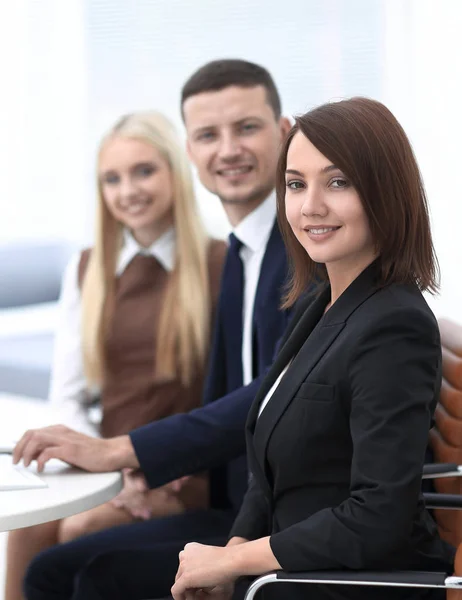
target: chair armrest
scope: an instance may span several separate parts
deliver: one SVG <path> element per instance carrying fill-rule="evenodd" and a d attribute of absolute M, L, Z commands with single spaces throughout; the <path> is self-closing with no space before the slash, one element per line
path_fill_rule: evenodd
<path fill-rule="evenodd" d="M 456 494 L 430 493 L 423 493 L 426 508 L 439 509 L 462 509 L 462 495 Z"/>
<path fill-rule="evenodd" d="M 399 571 L 382 572 L 372 571 L 327 571 L 292 573 L 278 571 L 261 576 L 250 585 L 244 600 L 252 600 L 259 589 L 265 585 L 272 583 L 290 583 L 336 585 L 348 585 L 363 586 L 429 588 L 462 589 L 462 577 L 452 577 L 443 572 Z"/>
<path fill-rule="evenodd" d="M 424 465 L 423 470 L 422 479 L 431 479 L 445 477 L 453 477 L 462 476 L 462 467 L 454 463 L 429 463 Z"/>

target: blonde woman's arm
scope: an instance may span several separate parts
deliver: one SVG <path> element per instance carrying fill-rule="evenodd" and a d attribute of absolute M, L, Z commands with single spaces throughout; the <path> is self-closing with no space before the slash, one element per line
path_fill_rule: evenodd
<path fill-rule="evenodd" d="M 72 257 L 67 266 L 63 277 L 54 342 L 54 346 L 49 399 L 55 421 L 66 425 L 78 431 L 94 436 L 98 435 L 98 428 L 89 421 L 89 405 L 92 400 L 92 396 L 88 388 L 83 369 L 81 331 L 81 309 L 80 292 L 78 284 L 78 269 L 80 258 L 80 252 Z"/>

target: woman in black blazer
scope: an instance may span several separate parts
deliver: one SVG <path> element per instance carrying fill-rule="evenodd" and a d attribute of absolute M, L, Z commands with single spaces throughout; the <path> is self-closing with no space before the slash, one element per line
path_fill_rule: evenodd
<path fill-rule="evenodd" d="M 421 292 L 437 290 L 437 265 L 432 244 L 425 193 L 411 147 L 399 123 L 381 103 L 361 98 L 323 105 L 298 118 L 283 148 L 278 168 L 278 217 L 294 269 L 284 305 L 300 304 L 276 360 L 255 399 L 247 424 L 248 459 L 252 476 L 247 494 L 226 548 L 188 544 L 180 555 L 180 567 L 172 593 L 176 600 L 207 597 L 231 599 L 236 578 L 257 575 L 275 569 L 298 571 L 333 569 L 369 569 L 452 570 L 453 549 L 439 539 L 435 524 L 423 506 L 420 488 L 426 443 L 441 383 L 441 352 L 437 323 Z M 442 590 L 347 588 L 293 585 L 293 589 L 268 585 L 263 598 L 320 599 L 443 599 Z M 300 298 L 313 279 L 321 280 L 316 297 Z"/>

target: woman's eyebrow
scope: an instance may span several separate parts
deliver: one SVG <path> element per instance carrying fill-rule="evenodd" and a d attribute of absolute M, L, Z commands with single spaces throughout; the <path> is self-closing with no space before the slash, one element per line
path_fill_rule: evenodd
<path fill-rule="evenodd" d="M 333 171 L 334 170 L 340 170 L 335 165 L 331 164 L 324 167 L 319 171 L 321 174 Z M 285 170 L 286 174 L 291 174 L 296 175 L 301 177 L 305 177 L 303 173 L 295 169 L 294 169 L 289 168 Z"/>

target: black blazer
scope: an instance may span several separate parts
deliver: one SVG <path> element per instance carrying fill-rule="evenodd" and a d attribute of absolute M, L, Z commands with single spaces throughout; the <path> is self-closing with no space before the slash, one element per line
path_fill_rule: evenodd
<path fill-rule="evenodd" d="M 439 540 L 434 523 L 424 508 L 420 493 L 422 469 L 429 430 L 441 383 L 441 351 L 437 322 L 416 286 L 395 284 L 378 290 L 375 284 L 376 266 L 374 262 L 349 287 L 323 316 L 324 310 L 330 297 L 330 289 L 326 287 L 298 320 L 294 317 L 278 356 L 257 394 L 249 415 L 246 430 L 251 483 L 231 533 L 251 540 L 270 534 L 270 545 L 282 568 L 288 571 L 335 569 L 426 569 L 451 568 L 453 549 Z M 258 419 L 259 406 L 283 369 L 293 357 L 293 362 Z"/>
<path fill-rule="evenodd" d="M 277 342 L 281 339 L 289 323 L 290 311 L 280 310 L 281 296 L 286 281 L 288 269 L 286 251 L 276 222 L 275 221 L 266 249 L 261 268 L 254 305 L 254 319 L 257 341 L 256 365 L 259 376 L 249 385 L 226 394 L 226 374 L 224 369 L 226 349 L 221 338 L 215 334 L 211 352 L 209 372 L 204 391 L 204 406 L 187 413 L 175 415 L 146 425 L 129 433 L 142 469 L 151 487 L 157 487 L 185 475 L 208 469 L 213 469 L 211 492 L 214 508 L 230 508 L 238 512 L 247 487 L 247 469 L 245 435 L 245 424 L 252 402 L 275 355 Z"/>

